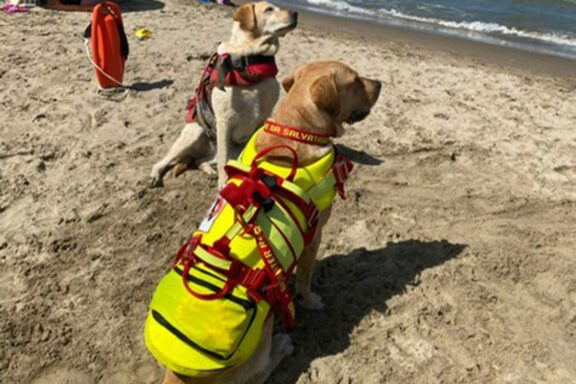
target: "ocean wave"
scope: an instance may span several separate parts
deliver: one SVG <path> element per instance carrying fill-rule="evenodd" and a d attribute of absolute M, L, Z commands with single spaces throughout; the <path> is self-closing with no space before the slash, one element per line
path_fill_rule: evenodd
<path fill-rule="evenodd" d="M 430 24 L 439 25 L 446 28 L 463 30 L 480 33 L 495 34 L 499 34 L 526 38 L 554 44 L 576 47 L 576 38 L 565 34 L 551 33 L 527 31 L 505 26 L 495 23 L 489 23 L 477 21 L 464 22 L 459 22 L 449 21 L 432 18 L 427 18 L 409 15 L 393 10 L 380 10 L 379 12 L 395 17 L 407 20 Z"/>
<path fill-rule="evenodd" d="M 438 26 L 451 30 L 457 30 L 483 34 L 496 35 L 503 35 L 530 39 L 546 43 L 572 47 L 576 47 L 576 36 L 559 33 L 528 31 L 502 25 L 495 23 L 491 23 L 476 21 L 464 21 L 458 22 L 412 15 L 403 13 L 393 9 L 368 9 L 352 5 L 342 0 L 306 0 L 307 4 L 317 7 L 323 7 L 339 13 L 347 13 L 363 17 L 368 17 L 378 19 L 385 17 L 390 17 L 420 23 Z M 576 0 L 562 0 L 573 4 Z"/>
<path fill-rule="evenodd" d="M 312 5 L 318 6 L 322 6 L 336 10 L 342 12 L 349 12 L 366 15 L 374 16 L 374 12 L 368 9 L 352 5 L 344 1 L 338 0 L 306 0 L 305 2 Z"/>

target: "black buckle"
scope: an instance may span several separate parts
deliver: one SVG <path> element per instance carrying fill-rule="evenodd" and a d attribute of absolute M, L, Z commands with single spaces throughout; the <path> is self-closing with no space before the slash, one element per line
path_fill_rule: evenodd
<path fill-rule="evenodd" d="M 265 198 L 258 192 L 257 191 L 252 194 L 253 199 L 258 202 L 259 205 L 263 208 L 265 212 L 269 212 L 273 207 L 275 203 L 274 201 L 271 197 Z"/>
<path fill-rule="evenodd" d="M 242 70 L 249 65 L 248 62 L 248 56 L 230 55 L 229 54 L 230 64 L 232 69 Z"/>
<path fill-rule="evenodd" d="M 247 67 L 253 65 L 275 62 L 275 56 L 254 55 L 250 55 L 244 56 L 229 54 L 230 60 L 233 69 L 236 69 L 242 71 Z"/>
<path fill-rule="evenodd" d="M 279 185 L 278 182 L 278 178 L 275 176 L 266 174 L 262 174 L 260 178 L 261 180 L 271 192 L 277 189 Z"/>

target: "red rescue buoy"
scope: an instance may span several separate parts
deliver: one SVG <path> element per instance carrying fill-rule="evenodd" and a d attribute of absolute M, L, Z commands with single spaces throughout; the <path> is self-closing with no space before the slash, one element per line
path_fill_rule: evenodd
<path fill-rule="evenodd" d="M 122 87 L 125 63 L 127 59 L 129 50 L 126 36 L 124 31 L 122 18 L 119 6 L 115 3 L 110 1 L 106 1 L 95 6 L 93 10 L 91 27 L 89 27 L 89 33 L 91 40 L 92 60 L 100 87 L 105 88 Z"/>

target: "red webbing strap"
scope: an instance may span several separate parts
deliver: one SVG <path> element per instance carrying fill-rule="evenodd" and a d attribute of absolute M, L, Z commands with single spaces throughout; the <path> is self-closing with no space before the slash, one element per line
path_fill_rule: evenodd
<path fill-rule="evenodd" d="M 285 144 L 280 144 L 278 145 L 271 146 L 262 150 L 256 155 L 251 164 L 252 170 L 257 169 L 258 161 L 264 157 L 271 152 L 278 149 L 286 149 L 291 153 L 292 157 L 292 161 L 290 173 L 286 179 L 292 182 L 297 172 L 298 166 L 298 158 L 297 153 L 295 149 Z"/>
<path fill-rule="evenodd" d="M 195 91 L 195 96 L 188 101 L 186 119 L 187 124 L 195 122 L 198 118 L 196 111 L 196 106 L 198 103 L 206 100 L 210 103 L 211 83 L 212 74 L 214 73 L 219 58 L 218 54 L 213 54 L 209 60 L 203 71 Z M 198 123 L 202 124 L 205 122 L 200 122 Z"/>
<path fill-rule="evenodd" d="M 238 284 L 246 288 L 248 294 L 257 304 L 263 299 L 262 294 L 262 287 L 268 283 L 268 274 L 263 269 L 252 269 L 241 262 L 234 259 L 230 273 L 231 278 Z"/>
<path fill-rule="evenodd" d="M 309 244 L 315 235 L 315 231 L 319 216 L 319 212 L 316 206 L 312 201 L 307 202 L 299 196 L 288 189 L 283 187 L 284 180 L 293 181 L 296 171 L 293 162 L 290 175 L 285 179 L 273 174 L 266 173 L 261 169 L 257 168 L 257 162 L 261 157 L 278 148 L 286 148 L 293 152 L 294 150 L 290 147 L 283 145 L 268 148 L 258 154 L 252 163 L 252 168 L 249 172 L 227 164 L 225 169 L 230 179 L 235 179 L 243 181 L 239 186 L 233 183 L 228 184 L 220 193 L 223 198 L 228 201 L 235 210 L 241 209 L 251 203 L 257 205 L 257 203 L 247 197 L 251 195 L 252 186 L 258 184 L 263 187 L 261 177 L 264 175 L 275 178 L 276 186 L 272 192 L 265 187 L 266 190 L 263 196 L 274 196 L 274 201 L 281 206 L 291 217 L 297 226 L 304 239 L 305 246 Z M 285 202 L 281 198 L 285 198 L 295 205 L 307 219 L 308 229 L 306 232 L 292 211 Z"/>
<path fill-rule="evenodd" d="M 213 300 L 218 299 L 226 295 L 234 286 L 234 282 L 229 277 L 220 291 L 212 294 L 201 294 L 193 290 L 188 283 L 188 278 L 191 266 L 192 266 L 198 262 L 198 258 L 194 254 L 195 249 L 200 246 L 201 236 L 202 235 L 195 236 L 180 247 L 173 262 L 173 266 L 176 266 L 180 261 L 183 265 L 182 276 L 182 281 L 187 291 L 196 298 L 203 300 Z"/>
<path fill-rule="evenodd" d="M 267 274 L 273 285 L 266 287 L 267 301 L 273 306 L 279 304 L 282 310 L 281 317 L 283 324 L 287 327 L 292 327 L 295 319 L 295 308 L 290 291 L 289 291 L 286 272 L 282 268 L 263 232 L 261 227 L 257 225 L 252 225 L 249 232 L 255 237 L 258 250 L 267 268 Z"/>
<path fill-rule="evenodd" d="M 252 298 L 258 301 L 262 299 L 260 291 L 266 282 L 272 283 L 267 286 L 265 292 L 266 299 L 272 307 L 280 305 L 282 309 L 282 321 L 286 327 L 292 326 L 295 318 L 295 310 L 293 301 L 287 285 L 287 276 L 265 236 L 261 227 L 254 222 L 248 223 L 241 222 L 245 232 L 254 236 L 259 254 L 265 265 L 264 271 L 251 270 L 247 267 L 243 267 L 240 263 L 233 263 L 233 267 L 229 277 L 245 287 Z M 237 212 L 240 218 L 246 208 L 245 203 L 257 206 L 258 202 L 246 196 L 248 191 L 255 191 L 253 181 L 247 175 L 240 186 L 231 183 L 219 193 Z M 217 243 L 221 241 L 226 242 L 223 237 Z M 257 217 L 257 214 L 252 217 Z"/>
<path fill-rule="evenodd" d="M 234 87 L 246 87 L 251 86 L 260 82 L 267 78 L 275 78 L 278 73 L 278 69 L 275 62 L 274 57 L 270 62 L 248 65 L 243 64 L 240 67 L 234 64 L 234 60 L 229 54 L 225 53 L 219 56 L 218 65 L 215 72 L 211 75 L 211 86 L 220 88 L 233 86 Z"/>
<path fill-rule="evenodd" d="M 262 287 L 267 285 L 265 292 L 266 301 L 273 307 L 280 304 L 282 311 L 282 322 L 288 327 L 294 323 L 295 309 L 287 284 L 287 277 L 264 234 L 261 227 L 252 221 L 248 223 L 241 221 L 245 232 L 254 236 L 259 254 L 265 265 L 264 271 L 251 271 L 238 263 L 233 268 L 230 275 L 237 282 L 246 287 L 251 297 L 258 301 L 262 299 L 260 291 Z M 256 191 L 262 198 L 270 198 L 272 193 L 260 179 L 262 173 L 257 171 L 255 164 L 258 158 L 254 160 L 252 171 L 239 177 L 243 182 L 239 185 L 230 183 L 220 191 L 220 195 L 236 210 L 239 219 L 250 204 L 259 209 L 263 208 L 253 196 Z M 227 242 L 224 238 L 217 241 Z M 253 218 L 257 217 L 256 213 Z"/>
<path fill-rule="evenodd" d="M 336 151 L 336 157 L 332 169 L 336 182 L 335 187 L 339 195 L 342 199 L 346 199 L 346 196 L 344 188 L 344 184 L 348 178 L 354 167 L 353 163 L 347 158 Z"/>

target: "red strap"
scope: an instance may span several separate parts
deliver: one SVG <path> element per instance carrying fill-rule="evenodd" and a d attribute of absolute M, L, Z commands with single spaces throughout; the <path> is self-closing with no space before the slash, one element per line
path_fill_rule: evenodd
<path fill-rule="evenodd" d="M 293 300 L 287 284 L 287 276 L 275 255 L 263 232 L 261 227 L 257 225 L 252 225 L 249 231 L 255 237 L 259 253 L 267 268 L 267 274 L 273 285 L 267 287 L 267 300 L 273 306 L 278 302 L 283 310 L 281 316 L 283 324 L 287 327 L 292 327 L 295 319 L 295 308 Z"/>
<path fill-rule="evenodd" d="M 318 134 L 300 129 L 279 124 L 270 120 L 267 120 L 264 126 L 264 131 L 273 135 L 308 144 L 321 146 L 329 144 L 331 136 L 328 134 Z"/>
<path fill-rule="evenodd" d="M 188 292 L 197 298 L 203 300 L 215 300 L 220 298 L 228 294 L 230 290 L 234 287 L 234 283 L 231 279 L 227 279 L 225 284 L 220 291 L 212 294 L 201 294 L 193 290 L 188 283 L 188 277 L 190 268 L 195 262 L 192 260 L 186 260 L 183 264 L 184 267 L 182 273 L 182 281 L 184 285 Z"/>
<path fill-rule="evenodd" d="M 219 80 L 219 75 L 218 71 L 214 71 L 211 75 L 210 80 L 211 87 L 215 87 L 220 81 L 223 86 L 228 86 L 246 87 L 251 86 L 260 82 L 267 78 L 275 78 L 279 71 L 275 61 L 270 61 L 272 62 L 249 65 L 244 67 L 242 71 L 229 67 L 225 73 L 223 78 Z M 225 53 L 218 56 L 220 62 L 227 62 L 229 59 L 229 54 Z"/>
<path fill-rule="evenodd" d="M 194 114 L 195 116 L 195 109 L 196 105 L 198 102 L 197 96 L 194 96 L 193 98 L 188 101 L 186 116 L 186 123 L 194 123 L 195 121 Z"/>
<path fill-rule="evenodd" d="M 246 288 L 247 292 L 254 301 L 258 303 L 263 299 L 262 294 L 262 287 L 269 282 L 268 276 L 264 270 L 260 269 L 252 269 L 237 260 L 233 260 L 230 272 L 230 276 L 236 283 L 241 285 Z"/>
<path fill-rule="evenodd" d="M 333 173 L 335 177 L 336 181 L 335 185 L 337 192 L 342 199 L 346 199 L 346 195 L 344 189 L 344 183 L 348 178 L 354 167 L 353 163 L 347 158 L 337 152 L 335 161 L 333 165 Z"/>
<path fill-rule="evenodd" d="M 234 287 L 234 282 L 229 278 L 220 291 L 212 294 L 201 294 L 192 290 L 188 282 L 189 271 L 191 267 L 198 262 L 198 258 L 195 256 L 194 251 L 197 247 L 201 246 L 200 244 L 202 236 L 201 235 L 197 235 L 181 246 L 177 253 L 175 260 L 173 262 L 173 267 L 182 262 L 183 267 L 182 274 L 182 282 L 189 293 L 198 298 L 204 300 L 213 300 L 221 298 L 229 292 Z"/>
<path fill-rule="evenodd" d="M 178 263 L 183 262 L 187 260 L 196 260 L 196 257 L 194 255 L 194 250 L 200 242 L 202 237 L 201 234 L 193 237 L 180 247 L 174 260 L 173 261 L 173 267 L 177 265 Z"/>
<path fill-rule="evenodd" d="M 283 144 L 271 146 L 260 151 L 253 160 L 251 165 L 253 170 L 258 169 L 257 167 L 258 161 L 264 157 L 268 154 L 273 151 L 281 148 L 289 150 L 292 155 L 292 161 L 291 170 L 289 175 L 286 179 L 292 182 L 297 172 L 298 166 L 298 156 L 295 150 L 291 147 L 287 145 Z M 260 174 L 258 177 L 262 176 Z"/>
<path fill-rule="evenodd" d="M 248 294 L 257 302 L 261 300 L 263 293 L 272 308 L 278 305 L 282 308 L 282 322 L 288 327 L 293 325 L 295 318 L 295 307 L 288 285 L 288 275 L 294 269 L 296 262 L 285 272 L 268 241 L 261 227 L 252 221 L 248 223 L 241 222 L 245 232 L 253 236 L 256 242 L 258 251 L 266 267 L 262 270 L 253 270 L 237 260 L 230 258 L 229 238 L 224 237 L 205 250 L 232 261 L 231 271 L 219 271 L 228 277 L 226 283 L 219 292 L 207 295 L 200 294 L 192 290 L 187 281 L 190 267 L 199 261 L 193 252 L 200 244 L 201 236 L 196 236 L 180 248 L 175 263 L 182 262 L 184 266 L 182 277 L 185 287 L 193 296 L 205 300 L 213 300 L 228 294 L 235 285 L 239 284 L 247 288 Z M 276 176 L 276 186 L 269 186 L 263 180 L 264 170 L 257 167 L 258 161 L 272 151 L 279 148 L 285 148 L 293 154 L 293 162 L 291 172 L 287 179 L 293 181 L 297 168 L 297 155 L 294 149 L 284 144 L 267 148 L 257 154 L 253 161 L 250 171 L 244 171 L 233 168 L 226 169 L 229 176 L 242 180 L 240 184 L 229 183 L 220 191 L 220 195 L 241 215 L 250 204 L 259 209 L 267 204 L 259 202 L 274 197 L 274 202 L 283 204 L 282 197 L 292 201 L 308 218 L 308 229 L 304 235 L 305 244 L 309 244 L 315 234 L 319 213 L 314 203 L 307 203 L 293 193 L 282 187 L 283 179 Z M 336 189 L 341 197 L 345 198 L 343 186 L 353 168 L 352 161 L 337 153 L 332 169 L 336 182 Z M 217 269 L 213 265 L 208 267 Z M 262 287 L 266 287 L 264 293 Z"/>

